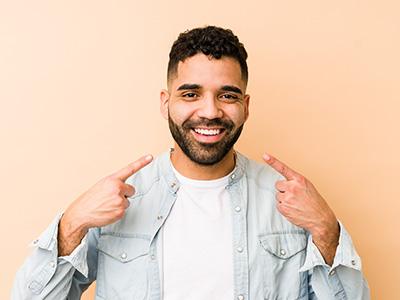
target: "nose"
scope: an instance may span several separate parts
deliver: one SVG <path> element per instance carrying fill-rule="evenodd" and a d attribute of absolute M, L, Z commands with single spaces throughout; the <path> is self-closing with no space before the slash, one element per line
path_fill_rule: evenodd
<path fill-rule="evenodd" d="M 200 118 L 204 118 L 212 120 L 213 119 L 222 118 L 223 116 L 223 111 L 217 98 L 212 95 L 206 95 L 200 102 L 199 100 L 200 105 L 197 110 L 197 116 Z"/>

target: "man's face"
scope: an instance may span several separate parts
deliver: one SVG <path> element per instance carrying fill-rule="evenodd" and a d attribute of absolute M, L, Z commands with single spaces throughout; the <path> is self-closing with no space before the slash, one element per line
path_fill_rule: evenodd
<path fill-rule="evenodd" d="M 244 123 L 248 117 L 249 95 L 245 95 L 246 86 L 243 80 L 239 63 L 234 58 L 224 57 L 220 59 L 211 58 L 202 54 L 198 54 L 179 63 L 176 76 L 168 85 L 168 91 L 163 90 L 161 94 L 161 110 L 164 117 L 168 120 L 171 133 L 176 143 L 187 157 L 196 163 L 202 165 L 211 165 L 221 161 L 232 148 L 240 135 Z"/>

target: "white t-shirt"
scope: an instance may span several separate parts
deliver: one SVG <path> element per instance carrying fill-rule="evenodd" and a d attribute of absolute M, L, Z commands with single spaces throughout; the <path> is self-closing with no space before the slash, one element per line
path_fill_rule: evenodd
<path fill-rule="evenodd" d="M 174 169 L 175 174 L 180 184 L 177 194 L 177 199 L 164 225 L 163 240 L 163 267 L 164 273 L 163 300 L 180 300 L 184 299 L 197 300 L 216 300 L 233 299 L 233 288 L 232 233 L 230 199 L 226 188 L 230 174 L 217 180 L 194 180 L 184 177 Z"/>

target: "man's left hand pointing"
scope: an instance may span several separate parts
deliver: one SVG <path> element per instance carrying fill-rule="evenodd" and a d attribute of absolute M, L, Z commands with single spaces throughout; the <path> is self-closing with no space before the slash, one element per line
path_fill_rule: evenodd
<path fill-rule="evenodd" d="M 278 202 L 277 207 L 278 211 L 289 221 L 295 225 L 304 229 L 310 232 L 312 236 L 314 244 L 317 246 L 328 265 L 332 265 L 339 239 L 339 228 L 337 220 L 334 213 L 329 206 L 310 181 L 287 166 L 269 154 L 263 154 L 263 160 L 278 172 L 285 177 L 286 180 L 277 181 L 275 185 L 278 192 L 275 197 Z"/>

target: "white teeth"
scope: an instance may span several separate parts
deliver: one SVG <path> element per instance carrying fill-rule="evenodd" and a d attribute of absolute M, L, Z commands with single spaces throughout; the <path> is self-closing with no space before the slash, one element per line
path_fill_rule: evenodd
<path fill-rule="evenodd" d="M 199 134 L 206 135 L 217 135 L 222 131 L 219 129 L 213 130 L 203 129 L 194 129 L 195 132 Z"/>

